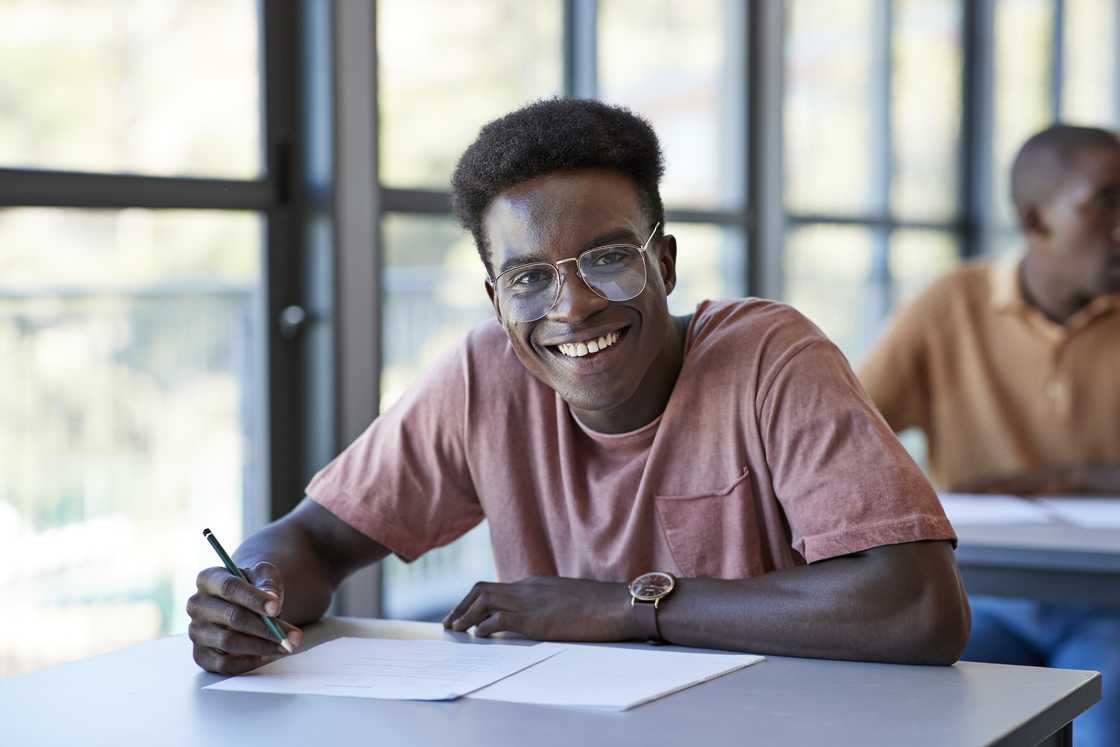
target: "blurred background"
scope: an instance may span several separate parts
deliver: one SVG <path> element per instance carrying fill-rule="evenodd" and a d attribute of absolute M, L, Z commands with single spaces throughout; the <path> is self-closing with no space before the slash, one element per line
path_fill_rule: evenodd
<path fill-rule="evenodd" d="M 228 548 L 299 501 L 308 478 L 392 403 L 427 364 L 490 313 L 474 246 L 450 215 L 448 179 L 456 158 L 486 121 L 536 98 L 570 94 L 624 104 L 652 120 L 665 150 L 668 231 L 678 236 L 680 284 L 670 299 L 675 313 L 687 313 L 699 299 L 754 295 L 780 298 L 801 308 L 857 362 L 890 312 L 936 276 L 968 257 L 1014 251 L 1018 245 L 1005 187 L 1010 160 L 1025 137 L 1055 120 L 1114 127 L 1120 122 L 1120 4 L 1112 0 L 233 0 L 0 0 L 0 662 L 2 677 L 186 629 L 184 606 L 199 570 L 216 562 L 200 531 L 209 525 Z M 440 616 L 477 580 L 493 574 L 486 525 L 409 566 L 394 559 L 351 580 L 336 602 L 335 612 L 418 618 Z"/>

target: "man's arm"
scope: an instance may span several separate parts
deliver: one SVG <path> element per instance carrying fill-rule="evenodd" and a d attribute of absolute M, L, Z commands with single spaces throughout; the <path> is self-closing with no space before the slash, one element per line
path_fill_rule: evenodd
<path fill-rule="evenodd" d="M 948 542 L 938 541 L 892 545 L 744 580 L 684 579 L 659 608 L 659 626 L 666 641 L 677 644 L 768 654 L 916 664 L 951 664 L 959 658 L 969 635 L 970 611 Z M 505 631 L 540 640 L 612 641 L 636 639 L 642 635 L 632 614 L 627 584 L 544 577 L 508 584 L 480 582 L 444 620 L 445 627 L 461 631 L 477 625 L 476 634 L 483 636 Z"/>
<path fill-rule="evenodd" d="M 280 617 L 290 641 L 298 647 L 303 633 L 296 627 L 318 619 L 328 608 L 334 591 L 351 572 L 384 558 L 390 551 L 356 530 L 307 497 L 291 513 L 249 537 L 234 554 L 234 561 L 245 571 L 249 584 L 228 573 L 224 567 L 205 568 L 197 577 L 197 593 L 188 600 L 187 611 L 192 620 L 188 632 L 194 644 L 194 659 L 206 670 L 228 674 L 242 673 L 275 659 L 281 652 L 258 615 L 265 614 Z"/>

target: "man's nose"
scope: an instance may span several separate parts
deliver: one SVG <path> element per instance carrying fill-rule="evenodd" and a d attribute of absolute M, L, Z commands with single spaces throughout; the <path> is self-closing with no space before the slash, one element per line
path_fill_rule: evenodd
<path fill-rule="evenodd" d="M 560 291 L 556 302 L 546 317 L 552 321 L 559 321 L 571 324 L 581 322 L 605 308 L 609 302 L 592 291 L 579 275 L 575 262 L 564 262 L 559 267 Z"/>

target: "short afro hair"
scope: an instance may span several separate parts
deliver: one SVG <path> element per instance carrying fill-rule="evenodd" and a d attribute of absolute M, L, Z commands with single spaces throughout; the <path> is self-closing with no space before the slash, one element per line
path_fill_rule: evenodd
<path fill-rule="evenodd" d="M 645 119 L 625 108 L 587 99 L 553 98 L 535 102 L 487 124 L 460 158 L 451 179 L 453 208 L 461 225 L 471 232 L 484 265 L 491 274 L 490 252 L 482 226 L 483 215 L 493 199 L 504 190 L 523 182 L 556 170 L 574 168 L 611 168 L 632 179 L 651 222 L 664 224 L 664 210 L 659 191 L 659 183 L 664 171 L 664 160 L 656 134 Z"/>
<path fill-rule="evenodd" d="M 1058 185 L 1068 173 L 1076 157 L 1083 152 L 1098 150 L 1112 150 L 1120 148 L 1120 140 L 1115 133 L 1100 128 L 1077 126 L 1059 123 L 1037 133 L 1027 140 L 1020 149 L 1012 165 L 1010 181 L 1012 201 L 1018 211 L 1022 211 L 1031 206 L 1048 201 L 1053 195 Z"/>

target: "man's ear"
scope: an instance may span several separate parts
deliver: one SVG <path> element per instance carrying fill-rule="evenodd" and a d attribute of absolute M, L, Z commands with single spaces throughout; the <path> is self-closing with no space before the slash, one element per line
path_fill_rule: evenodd
<path fill-rule="evenodd" d="M 1032 234 L 1044 237 L 1049 236 L 1050 231 L 1044 216 L 1042 208 L 1036 202 L 1017 209 L 1018 216 L 1021 228 L 1024 234 L 1030 235 Z"/>
<path fill-rule="evenodd" d="M 665 234 L 660 240 L 654 255 L 657 260 L 658 266 L 667 296 L 675 289 L 676 280 L 676 261 L 677 249 L 674 235 Z"/>
<path fill-rule="evenodd" d="M 494 286 L 490 279 L 486 278 L 484 281 L 485 289 L 489 299 L 494 309 L 497 319 L 500 324 L 502 323 L 502 317 Z"/>

